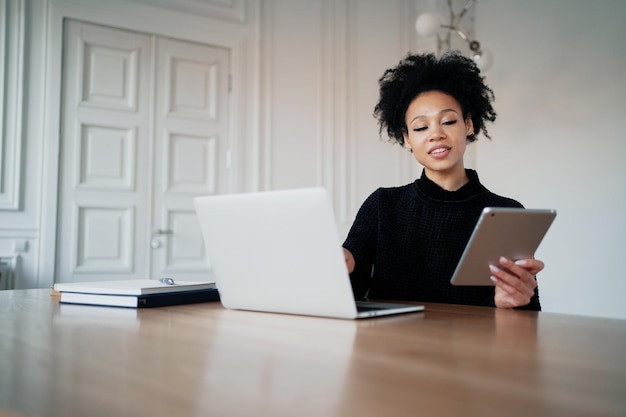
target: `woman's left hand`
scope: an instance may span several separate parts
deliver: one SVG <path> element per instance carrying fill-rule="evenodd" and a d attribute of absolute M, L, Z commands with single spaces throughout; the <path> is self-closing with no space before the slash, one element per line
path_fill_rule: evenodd
<path fill-rule="evenodd" d="M 499 265 L 490 265 L 491 278 L 495 285 L 495 295 L 494 299 L 496 307 L 503 308 L 510 308 L 524 306 L 530 303 L 532 297 L 537 286 L 535 275 L 545 267 L 542 261 L 534 259 L 522 259 L 514 262 L 503 257 L 499 259 Z"/>

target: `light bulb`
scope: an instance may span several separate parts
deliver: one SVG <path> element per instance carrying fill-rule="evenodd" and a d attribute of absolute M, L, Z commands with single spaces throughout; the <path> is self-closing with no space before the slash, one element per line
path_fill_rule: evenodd
<path fill-rule="evenodd" d="M 423 13 L 416 19 L 415 26 L 418 35 L 425 37 L 433 35 L 439 30 L 440 26 L 440 20 L 436 14 L 430 13 Z"/>
<path fill-rule="evenodd" d="M 486 49 L 482 49 L 481 51 L 473 56 L 475 62 L 479 69 L 484 72 L 491 68 L 493 64 L 493 56 L 490 51 Z"/>

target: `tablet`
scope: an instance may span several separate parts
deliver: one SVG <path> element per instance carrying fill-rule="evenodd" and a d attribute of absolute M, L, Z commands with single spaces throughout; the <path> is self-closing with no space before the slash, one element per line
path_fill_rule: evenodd
<path fill-rule="evenodd" d="M 466 285 L 493 286 L 494 284 L 490 279 L 489 264 L 499 265 L 498 259 L 502 256 L 512 260 L 533 257 L 542 240 L 556 216 L 556 211 L 549 209 L 535 209 L 486 207 L 482 212 L 451 279 L 451 285 Z"/>

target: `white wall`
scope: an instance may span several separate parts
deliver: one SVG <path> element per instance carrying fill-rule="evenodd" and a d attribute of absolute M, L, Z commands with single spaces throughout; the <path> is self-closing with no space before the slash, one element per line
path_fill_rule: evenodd
<path fill-rule="evenodd" d="M 382 2 L 378 0 L 343 1 L 337 0 L 275 0 L 262 2 L 261 36 L 262 48 L 262 120 L 261 133 L 265 156 L 262 189 L 278 189 L 322 185 L 332 192 L 340 229 L 345 233 L 361 203 L 376 187 L 409 182 L 412 178 L 411 167 L 415 165 L 409 153 L 379 139 L 377 125 L 372 115 L 378 94 L 377 81 L 385 69 L 406 54 L 413 39 L 411 2 L 403 0 Z"/>
<path fill-rule="evenodd" d="M 626 112 L 626 49 L 625 2 L 621 0 L 545 0 L 537 1 L 500 0 L 479 2 L 476 14 L 476 35 L 483 45 L 493 50 L 494 66 L 485 75 L 495 94 L 498 119 L 490 130 L 493 141 L 481 140 L 477 151 L 477 166 L 482 181 L 494 191 L 516 198 L 528 207 L 545 207 L 558 209 L 558 216 L 537 254 L 548 266 L 538 277 L 544 311 L 626 318 L 626 275 L 621 261 L 626 253 L 626 166 L 626 141 L 623 125 Z"/>

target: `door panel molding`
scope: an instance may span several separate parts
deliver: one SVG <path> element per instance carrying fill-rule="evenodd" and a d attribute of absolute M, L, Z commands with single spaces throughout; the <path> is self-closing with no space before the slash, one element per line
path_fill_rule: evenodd
<path fill-rule="evenodd" d="M 75 209 L 76 214 L 75 234 L 72 240 L 72 266 L 69 271 L 73 274 L 118 274 L 122 273 L 129 274 L 134 271 L 134 234 L 136 219 L 134 207 L 94 207 L 77 205 Z"/>
<path fill-rule="evenodd" d="M 217 194 L 221 173 L 219 169 L 218 136 L 208 136 L 177 134 L 165 131 L 167 145 L 163 147 L 166 152 L 163 158 L 166 163 L 163 187 L 163 191 L 168 193 L 191 194 Z"/>
<path fill-rule="evenodd" d="M 77 161 L 79 162 L 76 188 L 82 189 L 136 192 L 136 172 L 133 162 L 136 158 L 137 149 L 136 138 L 137 132 L 136 128 L 124 128 L 86 124 L 82 124 L 80 138 L 77 144 L 79 148 L 77 152 L 78 156 Z"/>
<path fill-rule="evenodd" d="M 85 67 L 83 72 L 88 77 L 84 80 L 82 105 L 92 105 L 96 107 L 108 107 L 115 110 L 137 112 L 137 87 L 138 50 L 131 50 L 117 49 L 94 44 L 86 43 L 84 52 L 85 58 L 84 63 Z M 117 78 L 116 89 L 110 78 Z"/>
<path fill-rule="evenodd" d="M 197 60 L 185 59 L 168 55 L 165 59 L 171 63 L 166 69 L 167 73 L 165 77 L 171 87 L 166 94 L 166 101 L 169 105 L 166 109 L 167 116 L 200 120 L 215 121 L 218 117 L 218 98 L 214 93 L 217 89 L 220 68 L 215 63 L 209 64 Z M 193 89 L 188 88 L 189 85 L 193 85 Z"/>
<path fill-rule="evenodd" d="M 203 239 L 196 217 L 195 211 L 191 210 L 177 209 L 168 209 L 166 213 L 168 220 L 168 225 L 172 230 L 179 231 L 169 237 L 170 240 L 164 260 L 163 269 L 164 273 L 184 272 L 197 274 L 198 270 L 208 278 L 209 266 Z"/>

